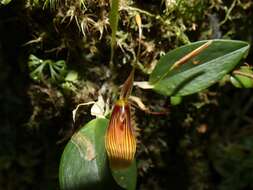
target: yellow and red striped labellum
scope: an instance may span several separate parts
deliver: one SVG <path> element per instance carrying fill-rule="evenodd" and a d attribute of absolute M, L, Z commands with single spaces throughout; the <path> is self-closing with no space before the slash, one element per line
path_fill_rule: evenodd
<path fill-rule="evenodd" d="M 109 159 L 110 165 L 112 169 L 123 169 L 129 167 L 133 160 L 135 155 L 136 149 L 136 140 L 134 132 L 134 130 L 131 124 L 131 120 L 130 107 L 127 101 L 128 100 L 121 99 L 116 102 L 112 112 L 111 118 L 109 124 L 105 138 L 105 146 Z"/>

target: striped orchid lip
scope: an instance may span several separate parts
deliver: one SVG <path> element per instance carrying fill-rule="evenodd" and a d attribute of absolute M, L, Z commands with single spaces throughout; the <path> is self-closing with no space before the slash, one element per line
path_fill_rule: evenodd
<path fill-rule="evenodd" d="M 107 130 L 105 138 L 105 146 L 109 160 L 111 168 L 114 169 L 123 169 L 129 167 L 132 162 L 134 159 L 135 154 L 136 150 L 136 138 L 134 132 L 134 130 L 131 124 L 131 119 L 130 106 L 127 100 L 125 99 L 119 99 L 115 104 Z"/>

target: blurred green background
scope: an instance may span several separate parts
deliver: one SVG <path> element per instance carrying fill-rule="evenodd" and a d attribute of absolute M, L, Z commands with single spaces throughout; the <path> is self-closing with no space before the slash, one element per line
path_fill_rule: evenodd
<path fill-rule="evenodd" d="M 137 70 L 136 80 L 146 80 L 149 72 L 163 53 L 177 47 L 197 40 L 219 38 L 244 40 L 252 44 L 253 38 L 253 2 L 249 0 L 147 0 L 121 0 L 120 18 L 113 72 L 109 67 L 110 49 L 110 28 L 108 19 L 109 5 L 108 0 L 0 0 L 0 119 L 0 190 L 7 190 L 52 190 L 58 189 L 58 169 L 61 153 L 70 136 L 79 128 L 92 118 L 90 114 L 90 107 L 84 107 L 77 113 L 77 121 L 74 126 L 72 119 L 72 111 L 78 103 L 88 102 L 97 99 L 99 93 L 110 100 L 110 106 L 118 94 L 119 86 L 127 77 L 131 68 L 131 61 L 136 58 L 136 52 L 138 45 L 138 32 L 134 17 L 138 12 L 141 16 L 143 25 L 143 36 L 139 61 L 144 66 Z M 157 111 L 167 109 L 169 114 L 160 116 L 147 114 L 135 108 L 135 122 L 139 130 L 137 155 L 138 173 L 138 189 L 164 190 L 168 189 L 187 190 L 253 190 L 253 98 L 251 89 L 237 89 L 229 83 L 222 81 L 207 90 L 197 94 L 185 97 L 180 105 L 171 107 L 169 98 L 136 88 L 133 92 L 151 109 Z M 252 48 L 244 64 L 252 65 Z"/>

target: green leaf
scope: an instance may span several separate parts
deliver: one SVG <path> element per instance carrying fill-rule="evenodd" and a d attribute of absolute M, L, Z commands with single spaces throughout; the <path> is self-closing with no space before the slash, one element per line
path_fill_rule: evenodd
<path fill-rule="evenodd" d="M 72 70 L 70 70 L 67 74 L 65 78 L 65 81 L 70 82 L 74 82 L 72 83 L 77 82 L 78 78 L 78 73 L 76 71 Z"/>
<path fill-rule="evenodd" d="M 133 161 L 133 162 L 129 168 L 122 170 L 112 170 L 112 173 L 114 178 L 118 184 L 120 186 L 125 189 L 130 190 L 135 190 L 136 188 L 137 176 L 136 161 Z"/>
<path fill-rule="evenodd" d="M 195 93 L 204 89 L 207 88 L 221 79 L 224 75 L 228 73 L 239 63 L 241 59 L 247 55 L 249 47 L 248 43 L 242 41 L 228 40 L 214 40 L 205 50 L 195 57 L 189 60 L 184 64 L 175 69 L 171 70 L 170 69 L 175 62 L 179 60 L 187 54 L 207 42 L 208 41 L 200 41 L 183 46 L 176 49 L 168 53 L 160 59 L 157 65 L 154 70 L 150 76 L 149 83 L 154 86 L 153 90 L 161 94 L 169 96 L 183 96 Z"/>
<path fill-rule="evenodd" d="M 10 4 L 9 3 L 13 0 L 0 0 L 0 3 L 4 5 Z"/>
<path fill-rule="evenodd" d="M 241 66 L 239 70 L 237 70 L 241 73 L 248 75 L 252 76 L 251 77 L 247 76 L 244 76 L 239 74 L 233 73 L 230 78 L 231 83 L 236 87 L 239 88 L 253 88 L 253 72 L 251 67 L 247 66 Z"/>
<path fill-rule="evenodd" d="M 179 105 L 182 101 L 182 97 L 178 96 L 172 96 L 171 95 L 170 100 L 171 105 L 176 106 L 174 105 Z"/>
<path fill-rule="evenodd" d="M 118 26 L 119 12 L 119 0 L 111 0 L 111 8 L 109 18 L 110 25 L 112 34 L 111 35 L 111 61 L 112 61 L 114 54 L 114 48 L 116 41 L 116 34 Z"/>
<path fill-rule="evenodd" d="M 122 189 L 130 190 L 134 190 L 136 189 L 137 177 L 137 171 L 136 160 L 134 160 L 130 166 L 128 168 L 120 170 L 111 170 L 114 179 L 117 183 Z"/>
<path fill-rule="evenodd" d="M 40 80 L 48 78 L 48 76 L 50 76 L 49 79 L 50 78 L 52 82 L 57 82 L 61 81 L 65 77 L 66 71 L 66 64 L 64 60 L 55 61 L 51 60 L 44 60 L 40 59 L 34 55 L 31 54 L 29 57 L 28 65 L 30 72 L 30 76 L 33 80 L 40 81 Z"/>
<path fill-rule="evenodd" d="M 112 189 L 112 190 L 121 188 L 116 183 L 123 187 L 135 187 L 136 181 L 136 175 L 132 175 L 136 172 L 136 167 L 130 167 L 128 170 L 124 171 L 123 170 L 118 173 L 114 174 L 114 179 L 111 173 L 108 162 L 104 142 L 104 138 L 108 124 L 108 120 L 99 118 L 100 119 L 95 119 L 89 122 L 76 133 L 72 137 L 65 148 L 61 159 L 59 172 L 59 176 L 60 186 L 61 190 L 87 190 L 91 189 L 93 190 Z M 123 184 L 121 181 L 117 181 L 118 179 L 122 179 L 122 175 L 126 179 Z"/>
<path fill-rule="evenodd" d="M 109 171 L 106 154 L 104 147 L 104 136 L 106 129 L 107 124 L 108 126 L 108 121 L 104 119 L 97 119 L 93 120 L 84 126 L 81 130 L 74 134 L 69 142 L 65 148 L 61 159 L 60 168 L 59 174 L 60 186 L 62 190 L 68 190 L 91 189 L 103 189 L 103 187 L 109 187 L 112 185 L 113 179 Z"/>

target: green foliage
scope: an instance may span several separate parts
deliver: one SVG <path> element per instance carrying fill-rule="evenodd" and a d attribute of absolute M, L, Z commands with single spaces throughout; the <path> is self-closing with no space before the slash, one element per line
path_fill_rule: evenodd
<path fill-rule="evenodd" d="M 48 79 L 53 82 L 62 81 L 66 73 L 66 65 L 64 60 L 55 61 L 51 60 L 44 60 L 40 59 L 34 55 L 30 55 L 28 64 L 31 74 L 30 72 L 30 76 L 33 80 L 38 81 L 42 81 Z"/>
<path fill-rule="evenodd" d="M 113 176 L 118 185 L 124 189 L 129 190 L 134 190 L 136 189 L 137 179 L 137 174 L 136 161 L 134 160 L 132 164 L 127 168 L 122 170 L 111 170 Z"/>
<path fill-rule="evenodd" d="M 239 70 L 237 70 L 237 72 L 239 71 L 240 73 L 241 74 L 237 74 L 235 73 L 231 75 L 230 80 L 233 85 L 238 88 L 253 88 L 253 72 L 252 67 L 248 66 L 241 66 Z M 242 75 L 245 74 L 246 76 Z"/>
<path fill-rule="evenodd" d="M 76 71 L 72 70 L 70 70 L 66 76 L 65 79 L 65 81 L 70 82 L 74 82 L 72 83 L 77 82 L 78 78 L 78 73 Z"/>
<path fill-rule="evenodd" d="M 136 188 L 137 178 L 137 169 L 136 162 L 134 159 L 134 163 L 126 169 L 122 170 L 112 170 L 112 174 L 115 180 L 120 187 L 122 187 L 122 189 L 133 190 L 137 189 Z"/>
<path fill-rule="evenodd" d="M 249 48 L 249 44 L 245 42 L 228 40 L 214 40 L 208 48 L 194 58 L 189 60 L 183 65 L 171 70 L 172 65 L 181 58 L 206 42 L 206 41 L 192 43 L 190 44 L 176 49 L 163 56 L 150 76 L 150 84 L 154 86 L 153 90 L 164 95 L 171 96 L 183 96 L 195 93 L 209 87 L 210 86 L 221 79 L 235 67 L 239 63 L 241 59 L 246 57 Z"/>
<path fill-rule="evenodd" d="M 116 189 L 117 186 L 114 180 L 115 179 L 119 186 L 129 190 L 134 190 L 136 185 L 136 178 L 137 176 L 136 165 L 135 163 L 126 170 L 118 171 L 113 171 L 113 177 L 110 171 L 105 149 L 104 141 L 104 137 L 108 123 L 108 119 L 94 119 L 87 124 L 76 133 L 72 137 L 65 149 L 61 159 L 59 176 L 61 189 L 63 190 L 102 189 Z"/>
<path fill-rule="evenodd" d="M 10 4 L 9 3 L 13 0 L 1 0 L 0 3 L 4 5 Z"/>
<path fill-rule="evenodd" d="M 170 100 L 171 105 L 179 105 L 182 101 L 182 97 L 178 96 L 172 96 L 171 95 Z"/>

